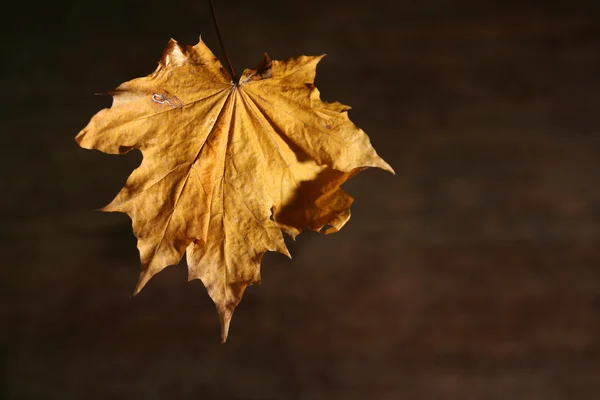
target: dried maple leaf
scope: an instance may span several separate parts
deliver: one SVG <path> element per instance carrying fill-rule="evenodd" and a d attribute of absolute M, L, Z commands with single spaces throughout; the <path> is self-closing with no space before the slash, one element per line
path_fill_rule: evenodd
<path fill-rule="evenodd" d="M 216 305 L 221 320 L 222 340 L 226 340 L 232 314 L 247 286 L 260 282 L 260 261 L 265 251 L 277 251 L 290 256 L 282 238 L 282 229 L 294 237 L 305 228 L 327 233 L 339 230 L 349 218 L 352 198 L 340 189 L 341 184 L 365 167 L 377 167 L 393 172 L 390 166 L 377 155 L 366 134 L 347 118 L 348 107 L 341 104 L 322 102 L 313 84 L 317 64 L 322 57 L 301 56 L 284 61 L 271 61 L 267 55 L 256 70 L 245 70 L 238 83 L 234 83 L 219 61 L 201 40 L 196 46 L 184 46 L 171 39 L 157 68 L 151 75 L 124 83 L 112 92 L 113 106 L 97 113 L 75 139 L 82 147 L 114 154 L 124 154 L 133 149 L 142 150 L 143 162 L 133 172 L 116 198 L 102 210 L 123 212 L 131 217 L 143 266 L 135 294 L 141 290 L 151 277 L 166 267 L 178 263 L 186 249 L 190 280 L 200 278 Z"/>

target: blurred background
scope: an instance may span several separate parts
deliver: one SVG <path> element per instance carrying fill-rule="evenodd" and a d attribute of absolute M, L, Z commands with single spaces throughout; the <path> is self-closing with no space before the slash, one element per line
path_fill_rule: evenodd
<path fill-rule="evenodd" d="M 200 281 L 187 283 L 184 262 L 157 275 L 138 297 L 130 298 L 140 270 L 138 255 L 128 216 L 94 212 L 112 199 L 141 160 L 139 152 L 117 157 L 78 148 L 73 138 L 96 112 L 110 105 L 110 98 L 93 95 L 153 71 L 169 38 L 195 45 L 199 35 L 221 57 L 206 1 L 89 1 L 17 2 L 3 7 L 2 105 L 0 322 L 0 398 L 13 399 L 531 399 L 598 399 L 600 388 L 600 5 L 595 1 L 382 1 L 372 0 L 238 1 L 215 0 L 224 39 L 236 70 L 253 67 L 265 51 L 274 59 L 329 53 L 318 67 L 317 82 L 323 99 L 352 105 L 349 117 L 369 134 L 376 149 L 396 170 L 396 176 L 377 170 L 365 171 L 344 186 L 356 199 L 351 220 L 341 232 L 327 237 L 308 232 L 289 244 L 293 260 L 274 253 L 266 255 L 262 265 L 263 284 L 249 288 L 233 319 L 228 343 L 220 345 L 217 313 Z"/>

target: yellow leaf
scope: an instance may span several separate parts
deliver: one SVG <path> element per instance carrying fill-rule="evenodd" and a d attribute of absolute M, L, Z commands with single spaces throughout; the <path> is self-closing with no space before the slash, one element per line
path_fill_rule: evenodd
<path fill-rule="evenodd" d="M 290 256 L 282 238 L 282 229 L 294 237 L 306 228 L 327 233 L 338 231 L 349 220 L 352 198 L 340 189 L 340 185 L 364 168 L 377 167 L 392 172 L 391 167 L 376 154 L 367 135 L 347 118 L 347 105 L 322 102 L 313 84 L 317 65 L 322 57 L 301 56 L 285 61 L 272 61 L 266 56 L 257 69 L 245 70 L 236 85 L 218 60 L 201 40 L 196 46 L 184 46 L 171 39 L 156 69 L 151 75 L 124 83 L 112 92 L 113 106 L 97 113 L 75 139 L 82 147 L 114 154 L 123 154 L 138 148 L 143 154 L 143 162 L 130 176 L 122 190 L 104 210 L 123 212 L 131 217 L 143 268 L 134 294 L 141 290 L 151 277 L 166 267 L 178 263 L 187 249 L 188 279 L 201 279 L 216 305 L 221 320 L 222 340 L 226 340 L 232 314 L 248 285 L 260 283 L 260 262 L 265 251 L 276 251 Z"/>

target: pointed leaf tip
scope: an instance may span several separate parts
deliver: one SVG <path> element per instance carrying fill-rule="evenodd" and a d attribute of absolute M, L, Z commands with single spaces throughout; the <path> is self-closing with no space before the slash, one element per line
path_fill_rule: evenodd
<path fill-rule="evenodd" d="M 391 174 L 396 175 L 396 173 L 392 167 L 386 162 L 382 160 L 382 164 L 378 166 L 379 168 L 391 173 Z"/>
<path fill-rule="evenodd" d="M 227 341 L 230 324 L 233 314 L 233 310 L 226 307 L 217 307 L 217 309 L 219 316 L 221 327 L 221 342 L 223 345 Z"/>
<path fill-rule="evenodd" d="M 137 284 L 133 293 L 134 297 L 135 296 L 144 288 L 148 281 L 152 278 L 152 274 L 150 273 L 149 269 L 146 269 L 140 273 L 140 276 Z"/>

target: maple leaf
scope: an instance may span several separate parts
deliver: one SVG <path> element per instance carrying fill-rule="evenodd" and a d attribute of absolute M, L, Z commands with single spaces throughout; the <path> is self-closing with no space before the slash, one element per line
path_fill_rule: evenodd
<path fill-rule="evenodd" d="M 143 153 L 143 160 L 113 201 L 101 210 L 122 212 L 130 215 L 143 267 L 134 294 L 141 290 L 151 277 L 168 266 L 177 264 L 187 252 L 188 280 L 201 279 L 217 308 L 221 323 L 223 342 L 227 337 L 231 317 L 247 286 L 260 282 L 260 262 L 265 251 L 276 251 L 290 256 L 283 240 L 282 230 L 294 237 L 306 228 L 327 233 L 339 230 L 349 219 L 352 200 L 339 186 L 366 167 L 377 167 L 392 172 L 391 167 L 376 154 L 367 135 L 348 119 L 346 105 L 321 101 L 318 90 L 313 86 L 317 64 L 322 57 L 301 56 L 284 61 L 271 61 L 267 55 L 256 69 L 245 70 L 238 82 L 234 83 L 219 61 L 202 41 L 194 46 L 181 45 L 171 39 L 155 71 L 148 76 L 126 82 L 110 93 L 113 97 L 112 107 L 98 112 L 76 138 L 81 147 L 121 155 L 137 148 Z"/>

